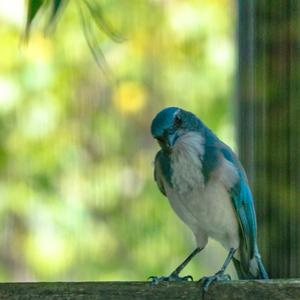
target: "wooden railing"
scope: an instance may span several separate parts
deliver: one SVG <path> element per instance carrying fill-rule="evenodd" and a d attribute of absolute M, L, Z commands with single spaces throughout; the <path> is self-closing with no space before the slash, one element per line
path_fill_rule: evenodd
<path fill-rule="evenodd" d="M 92 300 L 96 299 L 115 300 L 154 299 L 173 300 L 181 299 L 194 300 L 210 299 L 231 300 L 259 300 L 267 299 L 278 300 L 300 299 L 300 279 L 277 279 L 279 280 L 257 281 L 236 281 L 218 282 L 211 285 L 207 293 L 203 294 L 201 284 L 197 282 L 177 283 L 162 283 L 157 285 L 153 285 L 149 282 L 50 282 L 28 283 L 0 283 L 0 299 L 18 300 L 21 299 L 31 299 L 35 300 L 40 299 L 48 300 L 59 299 L 85 299 Z"/>

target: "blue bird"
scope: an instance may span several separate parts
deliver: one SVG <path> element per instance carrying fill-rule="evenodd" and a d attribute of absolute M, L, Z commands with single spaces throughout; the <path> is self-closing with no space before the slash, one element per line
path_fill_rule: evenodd
<path fill-rule="evenodd" d="M 191 276 L 180 277 L 179 274 L 189 261 L 205 247 L 209 237 L 219 241 L 228 251 L 228 255 L 221 269 L 212 276 L 202 278 L 203 286 L 205 292 L 213 281 L 230 279 L 229 275 L 225 274 L 226 268 L 232 259 L 239 279 L 267 279 L 268 275 L 265 269 L 258 249 L 257 238 L 256 218 L 253 200 L 245 172 L 237 157 L 229 147 L 224 143 L 192 113 L 176 107 L 168 107 L 159 112 L 152 121 L 151 130 L 152 135 L 158 142 L 161 148 L 155 158 L 154 176 L 159 189 L 168 199 L 172 208 L 183 222 L 191 229 L 196 239 L 197 247 L 168 277 L 151 276 L 153 283 L 163 281 L 192 280 Z"/>

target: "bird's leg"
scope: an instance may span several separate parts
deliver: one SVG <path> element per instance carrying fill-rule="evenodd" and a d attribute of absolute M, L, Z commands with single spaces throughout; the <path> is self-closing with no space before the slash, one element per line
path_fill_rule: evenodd
<path fill-rule="evenodd" d="M 151 279 L 153 284 L 156 284 L 162 281 L 186 281 L 190 280 L 193 281 L 193 279 L 191 275 L 180 277 L 179 274 L 192 259 L 193 257 L 199 253 L 202 249 L 202 248 L 197 247 L 178 267 L 168 276 L 150 276 L 149 279 Z"/>
<path fill-rule="evenodd" d="M 229 274 L 224 274 L 225 271 L 228 265 L 232 259 L 237 249 L 233 248 L 231 248 L 225 261 L 220 270 L 217 272 L 212 276 L 206 276 L 200 279 L 201 282 L 203 282 L 203 289 L 206 293 L 211 283 L 215 281 L 230 280 L 231 280 L 231 278 Z"/>
<path fill-rule="evenodd" d="M 173 272 L 172 272 L 170 276 L 173 277 L 178 277 L 179 274 L 186 266 L 192 259 L 193 257 L 199 253 L 202 249 L 198 247 L 181 263 Z M 193 278 L 190 276 L 186 276 L 191 278 Z"/>

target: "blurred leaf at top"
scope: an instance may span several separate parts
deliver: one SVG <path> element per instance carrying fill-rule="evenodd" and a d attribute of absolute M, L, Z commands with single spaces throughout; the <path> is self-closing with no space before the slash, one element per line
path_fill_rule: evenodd
<path fill-rule="evenodd" d="M 99 67 L 105 71 L 107 68 L 106 62 L 102 51 L 99 45 L 98 34 L 101 32 L 105 34 L 116 42 L 121 42 L 125 39 L 120 34 L 115 31 L 113 27 L 104 17 L 101 5 L 96 1 L 83 0 L 81 1 L 71 1 L 78 7 L 84 35 L 87 43 Z M 40 13 L 46 15 L 46 19 L 45 32 L 49 33 L 56 25 L 59 15 L 61 15 L 68 4 L 69 0 L 28 0 L 27 7 L 27 18 L 25 30 L 25 39 L 28 40 L 30 36 L 30 32 L 35 20 Z M 98 29 L 98 33 L 94 28 L 94 27 Z"/>
<path fill-rule="evenodd" d="M 31 24 L 37 13 L 41 7 L 43 3 L 43 0 L 29 0 L 28 3 L 27 15 L 26 30 L 26 36 L 28 36 L 31 25 Z"/>

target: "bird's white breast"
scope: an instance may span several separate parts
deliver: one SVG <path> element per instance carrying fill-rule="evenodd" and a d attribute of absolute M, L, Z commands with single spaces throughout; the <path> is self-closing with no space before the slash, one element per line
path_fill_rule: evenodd
<path fill-rule="evenodd" d="M 204 187 L 204 179 L 202 175 L 202 164 L 201 159 L 204 154 L 203 139 L 199 133 L 191 132 L 184 135 L 177 140 L 175 144 L 171 156 L 172 180 L 172 185 L 178 193 L 183 194 L 195 188 L 200 187 Z"/>
<path fill-rule="evenodd" d="M 238 233 L 238 224 L 228 191 L 228 188 L 232 186 L 238 177 L 237 171 L 231 163 L 222 157 L 220 161 L 220 164 L 210 176 L 208 182 L 205 183 L 202 171 L 202 164 L 201 160 L 204 154 L 203 138 L 200 134 L 191 132 L 183 136 L 177 140 L 171 155 L 171 160 L 172 176 L 171 178 L 172 186 L 165 183 L 166 192 L 171 205 L 180 218 L 191 228 L 197 239 L 197 235 L 207 235 L 221 242 L 225 248 L 238 247 L 239 240 Z"/>

